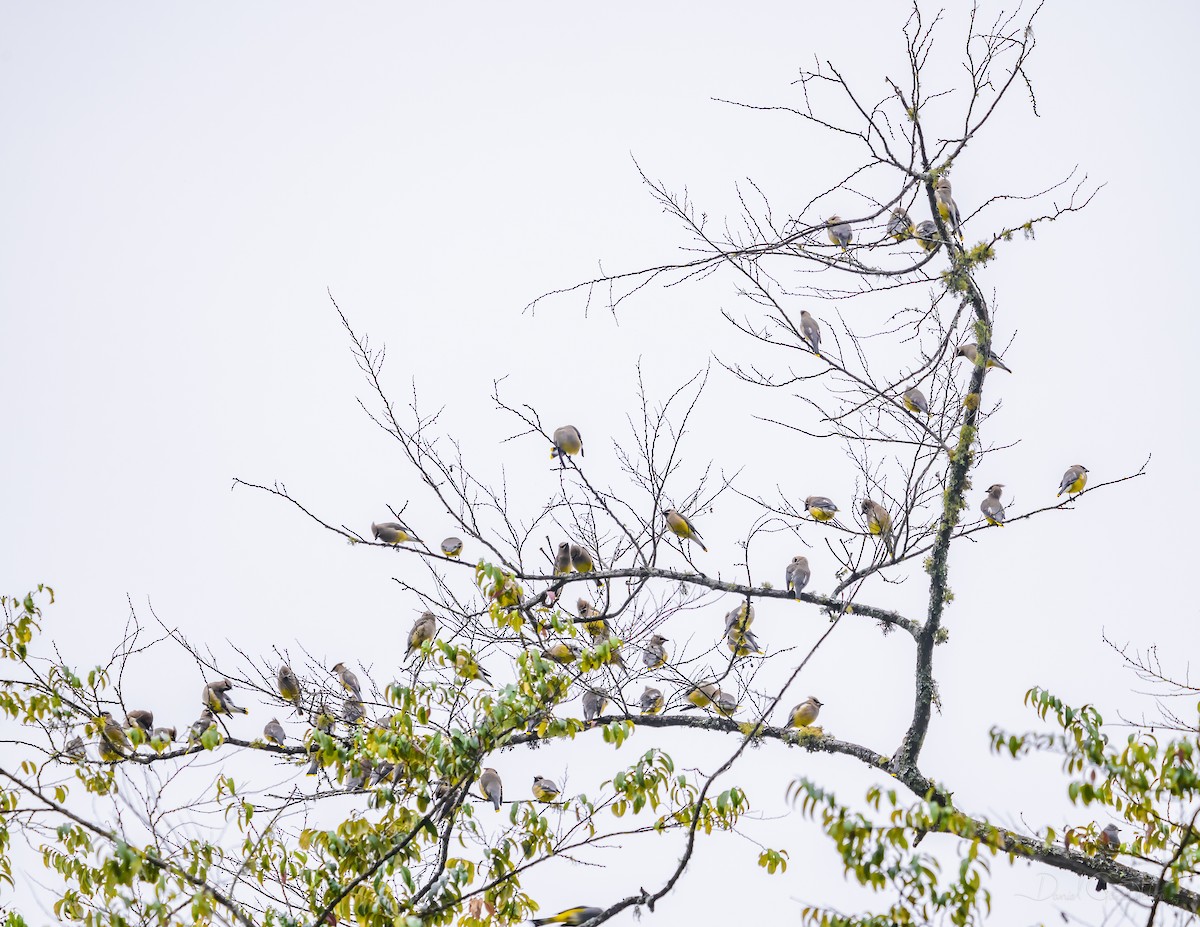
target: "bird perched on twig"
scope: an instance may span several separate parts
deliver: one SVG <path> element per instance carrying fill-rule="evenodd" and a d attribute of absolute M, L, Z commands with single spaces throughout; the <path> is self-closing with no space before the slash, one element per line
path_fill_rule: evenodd
<path fill-rule="evenodd" d="M 479 781 L 482 797 L 491 802 L 496 812 L 500 811 L 503 795 L 503 786 L 499 775 L 494 768 L 483 768 Z"/>
<path fill-rule="evenodd" d="M 202 693 L 202 702 L 215 715 L 231 715 L 235 713 L 248 714 L 248 710 L 238 706 L 233 702 L 229 692 L 233 685 L 229 679 L 217 679 L 205 686 Z"/>
<path fill-rule="evenodd" d="M 554 432 L 552 437 L 553 445 L 550 454 L 551 459 L 559 458 L 560 468 L 565 467 L 564 458 L 571 457 L 577 454 L 585 457 L 580 431 L 572 425 L 558 427 Z"/>
<path fill-rule="evenodd" d="M 416 541 L 420 540 L 410 528 L 398 521 L 378 523 L 372 523 L 371 528 L 373 537 L 377 540 L 390 545 L 397 545 L 411 541 Z"/>
<path fill-rule="evenodd" d="M 994 484 L 988 488 L 986 496 L 979 507 L 989 525 L 998 526 L 1003 526 L 1006 518 L 1004 508 L 1000 501 L 1004 484 Z"/>
<path fill-rule="evenodd" d="M 544 803 L 551 802 L 558 798 L 561 791 L 554 781 L 536 774 L 533 778 L 532 791 L 535 798 L 539 801 Z"/>
<path fill-rule="evenodd" d="M 702 536 L 691 522 L 673 508 L 667 508 L 660 513 L 665 517 L 668 526 L 672 532 L 682 539 L 696 541 L 703 551 L 707 552 Z"/>
<path fill-rule="evenodd" d="M 801 594 L 810 579 L 811 571 L 807 558 L 803 555 L 795 555 L 789 563 L 785 571 L 785 581 L 786 589 L 791 592 L 794 599 L 799 600 Z"/>
<path fill-rule="evenodd" d="M 816 720 L 823 705 L 816 697 L 812 696 L 793 708 L 789 715 L 789 726 L 796 728 L 806 728 L 811 726 Z"/>
<path fill-rule="evenodd" d="M 1062 478 L 1058 494 L 1059 498 L 1065 493 L 1072 495 L 1078 494 L 1085 488 L 1088 477 L 1088 469 L 1082 465 L 1072 465 L 1067 469 Z"/>

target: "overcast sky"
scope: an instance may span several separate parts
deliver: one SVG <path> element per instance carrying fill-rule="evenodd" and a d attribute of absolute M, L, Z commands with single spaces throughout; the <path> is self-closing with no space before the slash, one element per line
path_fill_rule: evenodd
<path fill-rule="evenodd" d="M 771 361 L 769 353 L 735 336 L 719 311 L 742 309 L 732 280 L 639 295 L 614 317 L 571 297 L 521 313 L 534 296 L 595 274 L 673 260 L 685 238 L 645 194 L 632 159 L 716 218 L 736 209 L 734 184 L 752 177 L 786 216 L 850 171 L 850 148 L 781 113 L 756 113 L 713 101 L 798 105 L 797 68 L 827 58 L 873 98 L 903 69 L 900 3 L 764 4 L 736 12 L 726 4 L 682 2 L 632 6 L 249 3 L 228 6 L 15 4 L 0 5 L 0 198 L 0 342 L 5 350 L 2 591 L 52 584 L 59 596 L 46 625 L 69 659 L 96 663 L 111 649 L 132 604 L 229 656 L 228 639 L 251 652 L 297 644 L 388 679 L 416 604 L 390 577 L 411 567 L 376 549 L 351 548 L 268 496 L 231 488 L 233 478 L 283 483 L 318 514 L 361 530 L 406 503 L 416 529 L 437 539 L 449 524 L 397 451 L 356 406 L 363 389 L 327 289 L 358 328 L 389 348 L 388 386 L 399 401 L 416 391 L 487 479 L 508 475 L 518 512 L 555 489 L 541 440 L 498 441 L 518 430 L 487 398 L 495 379 L 510 402 L 532 404 L 550 427 L 571 420 L 585 433 L 589 473 L 618 486 L 613 444 L 627 443 L 640 360 L 652 396 L 662 399 L 712 358 Z M 1020 89 L 955 166 L 955 196 L 965 212 L 995 193 L 1032 194 L 1078 169 L 1103 188 L 1090 208 L 1004 246 L 979 279 L 997 307 L 997 335 L 1015 375 L 988 377 L 1003 402 L 984 437 L 1012 447 L 987 459 L 974 484 L 1007 483 L 1012 515 L 1049 501 L 1067 464 L 1084 463 L 1098 482 L 1152 463 L 1147 478 L 1089 496 L 1077 507 L 954 548 L 949 642 L 936 656 L 943 711 L 933 721 L 921 767 L 952 788 L 961 807 L 1016 827 L 1087 823 L 1091 810 L 1069 810 L 1054 758 L 1014 763 L 988 756 L 989 726 L 1032 727 L 1020 697 L 1033 684 L 1115 716 L 1155 709 L 1100 635 L 1139 648 L 1162 644 L 1167 668 L 1182 674 L 1197 612 L 1175 578 L 1200 552 L 1178 489 L 1195 477 L 1191 361 L 1200 331 L 1184 272 L 1190 266 L 1194 132 L 1180 98 L 1196 87 L 1195 6 L 1158 4 L 1130 17 L 1127 3 L 1055 4 L 1040 14 L 1031 66 L 1041 118 L 1032 116 Z M 689 873 L 654 916 L 664 922 L 793 919 L 801 901 L 865 907 L 813 822 L 783 814 L 786 782 L 802 771 L 852 798 L 874 780 L 847 758 L 818 758 L 772 745 L 753 751 L 729 776 L 771 820 L 745 828 L 750 837 L 792 853 L 787 875 L 769 877 L 756 868 L 757 846 L 736 836 L 703 841 Z M 761 491 L 853 491 L 842 452 L 754 420 L 795 414 L 796 400 L 752 390 L 715 366 L 685 453 L 693 475 L 710 459 Z M 827 731 L 891 753 L 911 712 L 911 641 L 862 624 L 841 626 L 799 684 L 824 700 Z M 507 783 L 540 772 L 589 787 L 655 743 L 672 750 L 680 766 L 711 771 L 736 744 L 641 732 L 618 754 L 584 741 L 496 758 Z M 609 903 L 668 874 L 678 844 L 654 840 L 602 858 L 609 870 L 546 865 L 526 882 L 545 907 Z M 1035 866 L 995 866 L 996 923 L 1051 920 L 1060 906 L 1091 923 L 1103 912 L 1089 885 Z M 194 718 L 201 679 L 177 653 L 144 666 L 141 699 L 181 725 Z M 752 509 L 730 498 L 704 520 L 708 569 L 733 578 Z M 758 618 L 771 645 L 808 648 L 825 622 L 781 605 Z M 919 570 L 902 587 L 875 585 L 862 597 L 885 606 L 920 607 L 925 582 Z M 951 16 L 939 38 L 941 86 L 955 88 L 962 21 Z M 779 582 L 794 541 L 764 546 L 756 575 Z M 814 590 L 831 589 L 835 566 L 813 539 Z"/>

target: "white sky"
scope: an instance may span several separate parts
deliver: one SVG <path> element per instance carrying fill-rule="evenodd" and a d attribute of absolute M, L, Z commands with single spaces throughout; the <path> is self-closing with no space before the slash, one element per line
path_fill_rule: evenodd
<path fill-rule="evenodd" d="M 127 600 L 225 653 L 226 638 L 253 652 L 301 642 L 316 652 L 368 666 L 385 683 L 416 605 L 389 577 L 418 564 L 347 546 L 270 497 L 230 489 L 232 478 L 281 482 L 319 514 L 362 530 L 406 502 L 415 528 L 436 540 L 445 520 L 396 452 L 357 409 L 360 381 L 325 288 L 361 330 L 389 346 L 392 396 L 402 401 L 413 383 L 485 474 L 507 473 L 518 501 L 531 509 L 552 489 L 542 441 L 495 442 L 516 430 L 487 399 L 498 377 L 508 400 L 533 404 L 550 426 L 572 420 L 584 433 L 590 475 L 617 484 L 611 443 L 626 441 L 639 357 L 660 399 L 712 357 L 772 363 L 770 352 L 734 337 L 718 310 L 740 308 L 731 281 L 638 296 L 615 321 L 569 297 L 520 314 L 533 296 L 594 274 L 670 260 L 684 239 L 643 192 L 629 156 L 717 218 L 735 207 L 733 183 L 752 176 L 782 215 L 847 174 L 852 153 L 785 114 L 749 113 L 710 98 L 794 105 L 797 66 L 828 58 L 872 98 L 901 63 L 901 4 L 877 2 L 846 7 L 774 3 L 746 12 L 709 2 L 608 6 L 602 16 L 561 5 L 244 4 L 240 6 L 7 4 L 0 6 L 0 203 L 0 333 L 8 374 L 0 405 L 9 445 L 3 461 L 3 591 L 49 582 L 59 593 L 46 628 L 80 664 L 101 661 L 126 622 Z M 1014 764 L 987 755 L 989 726 L 1032 727 L 1020 697 L 1035 683 L 1107 714 L 1153 707 L 1100 638 L 1163 646 L 1169 668 L 1182 674 L 1197 616 L 1170 580 L 1200 552 L 1174 491 L 1195 474 L 1189 355 L 1200 333 L 1183 276 L 1192 258 L 1183 222 L 1199 212 L 1186 166 L 1195 143 L 1181 95 L 1196 86 L 1196 9 L 1182 4 L 1129 15 L 1127 3 L 1055 4 L 1039 17 L 1032 68 L 1042 118 L 1031 118 L 1019 91 L 955 167 L 955 196 L 965 212 L 993 193 L 1034 193 L 1079 167 L 1105 187 L 1089 209 L 1006 246 L 979 279 L 998 305 L 998 336 L 1015 375 L 987 380 L 1004 401 L 985 438 L 1017 446 L 988 459 L 974 483 L 1006 482 L 1011 515 L 1048 501 L 1068 463 L 1085 463 L 1096 482 L 1134 470 L 1153 452 L 1149 477 L 1088 497 L 1082 506 L 954 548 L 949 643 L 936 654 L 944 711 L 934 718 L 921 767 L 952 788 L 961 807 L 1015 826 L 1063 825 L 1065 785 L 1051 757 Z M 796 816 L 747 828 L 752 837 L 792 853 L 788 874 L 771 878 L 755 867 L 756 846 L 737 837 L 703 841 L 688 875 L 655 916 L 666 923 L 799 916 L 791 900 L 864 906 L 814 824 Z M 717 367 L 686 450 L 693 474 L 710 458 L 760 491 L 851 493 L 842 453 L 754 422 L 748 414 L 795 415 L 796 401 L 747 389 Z M 911 640 L 862 625 L 842 626 L 799 684 L 824 700 L 826 730 L 890 754 L 911 711 Z M 617 756 L 585 742 L 496 758 L 510 790 L 537 772 L 593 787 L 614 765 L 661 742 L 682 766 L 712 770 L 735 744 L 641 732 Z M 677 857 L 675 842 L 651 840 L 609 855 L 607 871 L 549 864 L 526 882 L 545 907 L 609 903 L 641 885 L 653 890 Z M 1036 866 L 995 866 L 996 923 L 1102 915 L 1090 885 Z M 814 757 L 768 744 L 729 774 L 768 816 L 782 813 L 784 786 L 800 770 L 856 797 L 871 779 L 850 759 Z M 200 684 L 171 657 L 144 666 L 144 696 L 163 720 L 191 721 Z M 712 569 L 732 578 L 751 508 L 730 498 L 702 523 Z M 825 623 L 782 605 L 759 612 L 768 643 L 807 648 Z M 902 587 L 874 587 L 862 597 L 887 607 L 919 604 L 924 587 L 920 573 Z M 782 540 L 761 550 L 755 576 L 779 581 L 792 549 Z M 952 17 L 939 41 L 951 65 L 964 24 Z M 831 589 L 833 564 L 816 548 L 814 590 Z M 1166 579 L 1165 603 L 1147 593 Z"/>

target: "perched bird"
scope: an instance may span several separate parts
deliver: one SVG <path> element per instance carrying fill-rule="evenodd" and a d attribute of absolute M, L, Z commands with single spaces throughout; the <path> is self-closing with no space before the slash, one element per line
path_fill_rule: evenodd
<path fill-rule="evenodd" d="M 740 630 L 748 629 L 753 623 L 755 619 L 755 607 L 747 602 L 743 602 L 725 614 L 725 632 L 729 633 L 735 626 Z"/>
<path fill-rule="evenodd" d="M 764 654 L 764 649 L 756 637 L 753 631 L 746 629 L 741 629 L 735 625 L 728 630 L 726 637 L 726 644 L 731 653 L 736 657 L 743 657 Z"/>
<path fill-rule="evenodd" d="M 893 210 L 887 226 L 887 234 L 900 243 L 913 235 L 914 227 L 911 219 L 903 208 L 898 207 Z"/>
<path fill-rule="evenodd" d="M 821 329 L 819 323 L 811 315 L 807 310 L 801 310 L 801 334 L 815 355 L 820 356 Z"/>
<path fill-rule="evenodd" d="M 369 756 L 364 755 L 355 758 L 350 765 L 351 776 L 346 783 L 347 791 L 356 791 L 362 789 L 373 774 L 374 763 Z"/>
<path fill-rule="evenodd" d="M 795 706 L 789 714 L 789 727 L 802 728 L 810 727 L 816 720 L 823 705 L 816 697 L 810 696 L 807 700 Z"/>
<path fill-rule="evenodd" d="M 654 670 L 664 665 L 667 661 L 668 655 L 664 645 L 669 640 L 662 635 L 654 634 L 644 650 L 643 655 L 643 663 L 647 670 Z"/>
<path fill-rule="evenodd" d="M 891 516 L 883 506 L 869 499 L 864 499 L 861 504 L 861 511 L 865 517 L 868 530 L 871 534 L 880 536 L 884 541 L 890 556 L 895 557 L 894 541 Z"/>
<path fill-rule="evenodd" d="M 553 568 L 556 575 L 570 573 L 573 568 L 571 554 L 571 546 L 569 542 L 565 541 L 559 544 L 555 555 Z"/>
<path fill-rule="evenodd" d="M 959 347 L 955 356 L 961 356 L 967 358 L 973 365 L 977 364 L 978 354 L 978 346 L 974 343 L 968 343 Z M 1005 364 L 1000 356 L 993 351 L 986 365 L 988 369 L 995 367 L 1010 373 L 1012 373 L 1011 369 Z"/>
<path fill-rule="evenodd" d="M 370 778 L 370 785 L 375 786 L 385 781 L 398 782 L 402 775 L 404 769 L 403 764 L 398 764 L 387 761 L 382 761 L 375 765 L 372 770 Z"/>
<path fill-rule="evenodd" d="M 798 600 L 811 575 L 810 567 L 806 555 L 797 555 L 792 558 L 785 571 L 785 588 L 792 593 L 792 597 Z"/>
<path fill-rule="evenodd" d="M 356 724 L 362 721 L 365 716 L 365 709 L 362 701 L 353 697 L 347 697 L 343 703 L 341 714 L 341 719 L 348 725 Z"/>
<path fill-rule="evenodd" d="M 281 665 L 277 673 L 277 689 L 282 698 L 299 708 L 302 693 L 300 681 L 287 663 Z"/>
<path fill-rule="evenodd" d="M 263 730 L 263 737 L 268 742 L 283 746 L 286 740 L 286 735 L 279 721 L 274 718 L 266 724 Z"/>
<path fill-rule="evenodd" d="M 1110 824 L 1097 836 L 1097 844 L 1100 852 L 1106 855 L 1115 856 L 1119 850 L 1120 844 L 1119 829 L 1116 825 Z M 1097 879 L 1095 890 L 1099 892 L 1107 889 L 1107 883 L 1102 879 Z"/>
<path fill-rule="evenodd" d="M 153 712 L 148 710 L 141 710 L 135 709 L 126 713 L 126 728 L 129 729 L 136 727 L 140 729 L 146 734 L 150 734 L 153 729 Z"/>
<path fill-rule="evenodd" d="M 554 781 L 536 774 L 533 779 L 532 790 L 535 799 L 541 802 L 551 802 L 558 798 L 561 791 Z"/>
<path fill-rule="evenodd" d="M 355 673 L 346 667 L 343 663 L 339 662 L 332 667 L 332 672 L 336 674 L 339 682 L 345 690 L 353 695 L 355 699 L 361 700 L 362 696 L 360 683 Z"/>
<path fill-rule="evenodd" d="M 579 927 L 602 913 L 604 908 L 579 906 L 567 909 L 549 917 L 531 919 L 531 923 L 537 927 L 548 924 L 561 924 L 567 927 Z"/>
<path fill-rule="evenodd" d="M 455 670 L 460 677 L 468 681 L 480 681 L 487 685 L 492 685 L 490 674 L 486 670 L 476 659 L 470 651 L 460 649 L 457 653 L 455 659 Z"/>
<path fill-rule="evenodd" d="M 664 705 L 664 698 L 662 693 L 659 689 L 649 686 L 645 686 L 639 700 L 640 713 L 648 715 L 654 715 L 659 713 L 662 709 Z"/>
<path fill-rule="evenodd" d="M 699 532 L 687 519 L 672 507 L 662 511 L 668 526 L 674 534 L 681 538 L 695 541 L 707 553 L 707 549 Z"/>
<path fill-rule="evenodd" d="M 560 467 L 565 467 L 563 457 L 572 457 L 577 454 L 585 456 L 582 443 L 582 439 L 579 431 L 574 425 L 566 425 L 556 429 L 553 434 L 553 447 L 550 453 L 551 458 L 559 458 Z"/>
<path fill-rule="evenodd" d="M 925 220 L 918 224 L 914 231 L 914 237 L 920 247 L 927 252 L 935 251 L 941 245 L 941 240 L 936 223 L 931 220 Z"/>
<path fill-rule="evenodd" d="M 155 750 L 165 749 L 171 745 L 177 738 L 177 729 L 173 726 L 169 727 L 156 727 L 152 732 L 150 739 L 150 744 Z"/>
<path fill-rule="evenodd" d="M 190 746 L 199 743 L 204 734 L 217 723 L 213 712 L 209 707 L 205 707 L 202 712 L 199 718 L 190 726 L 188 734 L 188 742 Z"/>
<path fill-rule="evenodd" d="M 994 484 L 987 489 L 987 495 L 980 505 L 980 509 L 988 524 L 996 526 L 1003 526 L 1005 519 L 1005 512 L 1000 500 L 1003 489 L 1003 484 Z"/>
<path fill-rule="evenodd" d="M 213 713 L 231 715 L 235 713 L 248 714 L 248 710 L 234 704 L 227 690 L 233 687 L 229 679 L 218 679 L 204 687 L 202 695 L 202 702 Z"/>
<path fill-rule="evenodd" d="M 1066 470 L 1060 483 L 1059 497 L 1065 493 L 1075 495 L 1082 491 L 1086 485 L 1088 472 L 1087 468 L 1081 465 L 1072 465 Z"/>
<path fill-rule="evenodd" d="M 133 752 L 133 747 L 127 735 L 120 725 L 114 720 L 110 712 L 105 711 L 100 714 L 103 721 L 98 747 L 100 759 L 106 762 L 116 762 L 126 758 Z"/>
<path fill-rule="evenodd" d="M 86 760 L 87 756 L 86 747 L 81 736 L 75 735 L 65 743 L 63 749 L 59 755 L 64 756 L 76 762 Z"/>
<path fill-rule="evenodd" d="M 577 608 L 580 618 L 584 619 L 583 628 L 591 637 L 593 641 L 606 640 L 610 637 L 610 630 L 607 620 L 603 618 L 601 613 L 587 599 L 581 598 L 577 600 Z"/>
<path fill-rule="evenodd" d="M 397 545 L 414 540 L 420 540 L 410 529 L 400 522 L 386 522 L 382 523 L 372 523 L 371 529 L 375 539 L 391 545 Z"/>
<path fill-rule="evenodd" d="M 691 703 L 694 707 L 703 708 L 709 706 L 721 693 L 719 686 L 714 683 L 702 683 L 696 685 L 689 690 L 686 696 L 687 701 Z"/>
<path fill-rule="evenodd" d="M 608 703 L 609 699 L 603 693 L 588 689 L 583 693 L 582 704 L 585 722 L 590 723 L 601 715 Z"/>
<path fill-rule="evenodd" d="M 414 651 L 420 649 L 424 643 L 433 639 L 436 635 L 438 627 L 436 616 L 432 612 L 427 610 L 422 613 L 414 623 L 408 635 L 405 661 L 409 658 Z"/>
<path fill-rule="evenodd" d="M 452 558 L 458 558 L 463 550 L 464 543 L 462 539 L 458 537 L 453 536 L 445 538 L 441 543 L 440 548 L 445 556 Z"/>
<path fill-rule="evenodd" d="M 712 704 L 715 711 L 720 714 L 726 717 L 732 717 L 740 706 L 736 698 L 730 693 L 722 691 L 713 699 Z"/>
<path fill-rule="evenodd" d="M 926 398 L 922 391 L 916 387 L 912 387 L 904 392 L 902 396 L 903 402 L 906 407 L 910 412 L 929 415 L 929 408 Z"/>
<path fill-rule="evenodd" d="M 830 216 L 826 221 L 828 237 L 832 243 L 841 247 L 844 252 L 853 239 L 853 233 L 851 225 L 836 214 Z"/>
<path fill-rule="evenodd" d="M 582 574 L 592 572 L 595 568 L 595 564 L 591 555 L 586 549 L 579 545 L 575 544 L 571 544 L 569 548 L 571 561 L 571 564 L 575 571 Z M 600 579 L 593 579 L 598 588 L 603 586 L 603 581 Z"/>
<path fill-rule="evenodd" d="M 948 177 L 944 176 L 939 177 L 935 186 L 935 200 L 940 216 L 951 228 L 961 241 L 962 236 L 961 229 L 961 217 L 957 206 L 951 194 L 951 183 Z"/>
<path fill-rule="evenodd" d="M 805 507 L 809 514 L 817 521 L 826 522 L 834 519 L 839 509 L 828 497 L 820 496 L 809 496 L 804 501 Z"/>
<path fill-rule="evenodd" d="M 561 665 L 568 665 L 577 660 L 582 653 L 582 647 L 574 641 L 557 641 L 541 651 L 543 657 Z"/>
<path fill-rule="evenodd" d="M 503 797 L 503 788 L 501 780 L 495 769 L 489 767 L 483 769 L 479 782 L 481 794 L 484 799 L 491 801 L 496 812 L 499 813 Z"/>

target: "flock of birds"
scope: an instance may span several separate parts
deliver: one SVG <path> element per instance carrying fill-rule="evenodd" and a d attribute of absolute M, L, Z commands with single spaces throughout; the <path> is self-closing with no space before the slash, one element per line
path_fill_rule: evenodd
<path fill-rule="evenodd" d="M 118 762 L 129 758 L 143 741 L 158 752 L 179 740 L 176 727 L 156 727 L 152 710 L 128 710 L 123 726 L 106 710 L 100 716 L 98 755 L 103 762 Z M 231 698 L 232 680 L 221 678 L 205 684 L 202 693 L 203 712 L 186 732 L 187 745 L 198 748 L 220 717 L 249 713 Z M 735 659 L 765 653 L 753 631 L 754 605 L 746 601 L 725 615 L 725 644 Z M 739 707 L 737 699 L 714 682 L 699 682 L 682 690 L 689 706 L 732 717 Z M 362 723 L 366 715 L 360 682 L 353 671 L 340 662 L 330 669 L 346 693 L 339 720 L 350 726 Z M 565 541 L 558 546 L 554 561 L 554 574 L 591 573 L 597 569 L 595 558 L 581 545 Z M 895 556 L 891 515 L 883 505 L 865 498 L 859 504 L 868 532 L 881 538 L 891 556 Z M 416 620 L 407 635 L 405 661 L 437 637 L 438 621 L 434 612 L 426 610 Z M 585 597 L 577 601 L 580 622 L 595 644 L 610 641 L 612 633 L 605 616 Z M 365 762 L 346 786 L 351 790 L 398 779 L 402 770 L 387 762 L 374 765 Z M 561 461 L 583 453 L 583 440 L 577 427 L 569 425 L 554 430 L 551 457 Z M 679 538 L 708 550 L 695 523 L 672 507 L 661 511 L 666 527 Z M 798 600 L 812 576 L 808 558 L 797 554 L 785 567 L 785 588 Z M 640 649 L 643 668 L 653 673 L 669 662 L 668 638 L 656 632 Z M 812 695 L 789 711 L 788 727 L 811 732 L 824 704 Z M 391 546 L 420 539 L 399 520 L 372 524 L 372 538 Z M 485 767 L 478 778 L 479 795 L 500 812 L 505 788 L 497 769 Z M 304 695 L 300 680 L 286 663 L 277 670 L 276 687 L 280 697 L 300 709 Z M 546 645 L 541 656 L 562 666 L 580 659 L 584 649 L 574 640 L 562 640 Z M 989 525 L 1003 526 L 1006 519 L 1001 497 L 1004 484 L 993 484 L 979 507 Z M 545 918 L 534 919 L 533 924 L 581 925 L 601 912 L 600 908 L 574 907 Z M 805 510 L 817 522 L 835 521 L 840 509 L 830 497 L 815 495 L 805 498 Z M 591 724 L 603 713 L 610 699 L 604 693 L 588 687 L 581 698 L 585 723 Z M 461 650 L 454 667 L 460 677 L 490 684 L 490 675 L 470 654 Z M 661 688 L 646 684 L 636 704 L 642 715 L 657 715 L 667 703 Z M 1087 483 L 1088 469 L 1074 464 L 1062 475 L 1058 495 L 1080 493 Z M 530 789 L 535 800 L 546 803 L 559 799 L 562 789 L 551 779 L 537 774 Z M 284 747 L 288 737 L 277 717 L 263 727 L 263 740 Z M 61 754 L 77 762 L 87 759 L 86 745 L 78 734 L 67 742 Z M 445 556 L 458 559 L 465 545 L 461 538 L 447 537 L 439 547 Z M 815 352 L 820 347 L 819 325 L 804 311 L 806 336 Z M 924 397 L 915 388 L 904 395 L 905 403 L 915 411 L 928 412 Z M 338 719 L 323 711 L 314 718 L 314 728 L 332 734 Z M 957 353 L 975 362 L 976 345 L 964 345 Z M 321 764 L 314 753 L 306 773 L 315 776 Z M 614 646 L 610 662 L 625 667 L 624 659 Z M 989 364 L 1007 369 L 994 355 Z M 848 232 L 836 232 L 848 242 Z M 831 237 L 839 226 L 830 225 Z"/>

